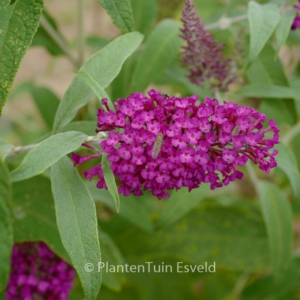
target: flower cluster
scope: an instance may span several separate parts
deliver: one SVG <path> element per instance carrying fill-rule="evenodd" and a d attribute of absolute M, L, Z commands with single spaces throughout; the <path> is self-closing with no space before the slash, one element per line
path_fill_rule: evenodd
<path fill-rule="evenodd" d="M 54 253 L 42 242 L 27 242 L 19 244 L 15 244 L 13 248 L 11 263 L 11 272 L 9 282 L 5 296 L 7 300 L 33 300 L 37 299 L 50 300 L 67 300 L 69 292 L 72 287 L 75 273 L 74 269 Z"/>
<path fill-rule="evenodd" d="M 204 103 L 197 104 L 198 96 L 184 97 L 170 97 L 150 89 L 149 97 L 137 92 L 124 99 L 119 99 L 115 104 L 116 112 L 109 110 L 106 100 L 102 101 L 107 108 L 107 112 L 102 109 L 98 111 L 98 131 L 109 131 L 108 139 L 101 142 L 101 147 L 108 156 L 114 175 L 120 178 L 119 193 L 128 196 L 129 194 L 142 195 L 144 190 L 149 190 L 160 199 L 164 197 L 169 198 L 167 191 L 187 186 L 189 190 L 199 187 L 200 183 L 210 183 L 211 190 L 226 185 L 232 181 L 242 178 L 243 173 L 237 170 L 238 166 L 244 165 L 249 159 L 259 165 L 260 169 L 268 173 L 276 164 L 275 156 L 278 151 L 269 151 L 278 143 L 279 131 L 274 121 L 270 119 L 269 126 L 263 129 L 263 124 L 266 120 L 266 116 L 252 108 L 231 103 L 226 103 L 219 105 L 217 100 L 206 98 Z M 96 175 L 98 179 L 97 188 L 107 188 L 104 179 L 101 165 L 97 165 L 90 170 L 84 172 L 85 177 L 90 180 Z M 89 147 L 99 153 L 86 157 L 73 153 L 74 165 L 83 163 L 86 159 L 91 159 L 102 155 L 96 148 Z M 159 135 L 162 141 L 161 145 L 157 144 Z M 153 156 L 154 149 L 159 152 Z"/>
<path fill-rule="evenodd" d="M 207 32 L 204 25 L 196 11 L 195 6 L 192 0 L 185 0 L 185 6 L 182 12 L 183 29 L 181 29 L 182 34 L 181 37 L 186 41 L 186 45 L 183 48 L 181 60 L 183 64 L 189 71 L 188 77 L 191 82 L 197 85 L 201 85 L 205 82 L 209 82 L 211 90 L 217 88 L 222 91 L 227 90 L 229 85 L 234 81 L 236 76 L 232 70 L 232 63 L 230 59 L 225 59 L 221 54 L 225 46 L 213 40 L 212 35 Z"/>
<path fill-rule="evenodd" d="M 298 13 L 293 22 L 292 25 L 291 29 L 293 30 L 297 30 L 295 29 L 300 28 L 300 14 Z M 298 1 L 298 5 L 294 7 L 296 8 L 298 12 L 300 11 L 300 0 Z"/>

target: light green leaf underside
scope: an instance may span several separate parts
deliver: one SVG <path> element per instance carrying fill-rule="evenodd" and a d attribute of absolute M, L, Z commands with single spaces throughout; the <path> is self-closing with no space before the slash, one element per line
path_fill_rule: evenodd
<path fill-rule="evenodd" d="M 124 33 L 129 33 L 127 32 L 133 31 L 134 25 L 132 10 L 130 1 L 128 0 L 98 0 L 100 3 L 105 9 L 110 16 L 115 25 Z"/>
<path fill-rule="evenodd" d="M 31 43 L 34 35 L 38 27 L 40 17 L 43 6 L 43 0 L 16 0 L 11 6 L 9 0 L 0 0 L 0 115 L 10 89 L 13 83 L 16 74 L 22 59 Z"/>
<path fill-rule="evenodd" d="M 288 266 L 290 262 L 292 253 L 293 238 L 292 217 L 292 213 L 290 205 L 284 194 L 278 187 L 271 183 L 261 181 L 258 186 L 260 200 L 263 214 L 268 234 L 270 252 L 271 252 L 273 271 L 278 278 Z"/>
<path fill-rule="evenodd" d="M 18 181 L 26 179 L 34 176 L 40 174 L 61 158 L 67 154 L 75 150 L 80 147 L 80 146 L 86 138 L 86 135 L 79 132 L 68 132 L 64 133 L 60 133 L 49 137 L 27 153 L 20 165 L 20 166 L 11 172 L 12 181 Z"/>
<path fill-rule="evenodd" d="M 125 34 L 117 38 L 87 60 L 79 71 L 87 73 L 104 89 L 108 86 L 119 73 L 124 62 L 138 47 L 142 41 L 143 35 L 137 32 L 130 32 L 132 33 Z M 94 94 L 92 90 L 85 80 L 78 75 L 76 75 L 59 105 L 54 121 L 53 132 L 56 132 L 60 130 L 70 122 L 75 116 L 78 109 L 85 105 Z"/>
<path fill-rule="evenodd" d="M 7 167 L 0 157 L 0 246 L 0 292 L 4 290 L 8 282 L 10 270 L 10 259 L 13 243 L 13 234 L 11 212 L 10 214 L 9 207 L 11 199 L 11 186 L 9 173 Z"/>
<path fill-rule="evenodd" d="M 172 20 L 166 19 L 157 25 L 145 43 L 145 48 L 139 56 L 133 75 L 131 82 L 131 92 L 137 92 L 135 91 L 143 92 L 149 84 L 153 83 L 170 65 L 177 55 L 178 55 L 182 40 L 179 36 L 180 31 L 179 30 L 180 24 Z"/>
<path fill-rule="evenodd" d="M 98 294 L 101 284 L 101 273 L 97 271 L 98 262 L 101 262 L 101 257 L 98 233 L 98 228 L 95 205 L 93 200 L 89 192 L 86 188 L 76 168 L 74 168 L 71 161 L 66 156 L 51 167 L 51 174 L 52 190 L 54 198 L 57 222 L 62 242 L 71 259 L 72 263 L 80 278 L 85 294 L 87 300 L 95 300 Z M 84 266 L 88 263 L 92 264 L 95 269 L 91 272 L 87 272 Z"/>

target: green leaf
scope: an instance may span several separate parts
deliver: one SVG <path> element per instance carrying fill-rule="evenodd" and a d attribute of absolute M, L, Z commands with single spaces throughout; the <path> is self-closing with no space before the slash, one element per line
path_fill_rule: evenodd
<path fill-rule="evenodd" d="M 206 262 L 211 263 L 216 262 L 217 270 L 223 269 L 241 271 L 258 271 L 270 266 L 267 235 L 261 214 L 256 204 L 252 203 L 248 203 L 240 201 L 234 205 L 221 205 L 211 200 L 201 204 L 199 208 L 193 210 L 188 214 L 173 225 L 157 231 L 154 235 L 149 235 L 133 227 L 126 227 L 121 223 L 117 233 L 114 234 L 114 239 L 125 257 L 129 260 L 137 259 L 147 261 L 160 257 L 176 258 L 179 262 L 183 260 L 188 263 L 199 264 Z M 108 222 L 105 227 L 105 231 L 110 233 L 110 230 L 116 232 L 116 222 L 112 228 Z"/>
<path fill-rule="evenodd" d="M 253 84 L 262 84 L 271 85 L 284 86 L 289 87 L 289 82 L 280 59 L 279 60 L 278 56 L 271 45 L 267 44 L 263 49 L 259 55 L 255 60 L 246 73 L 247 79 Z"/>
<path fill-rule="evenodd" d="M 55 212 L 50 180 L 41 176 L 36 176 L 36 177 L 20 182 L 13 183 L 13 201 L 12 205 L 14 232 L 14 242 L 35 241 L 44 241 L 54 252 L 65 260 L 69 261 L 69 258 L 61 242 L 56 222 Z"/>
<path fill-rule="evenodd" d="M 287 93 L 283 95 L 284 91 L 279 88 L 281 91 L 281 96 L 285 96 L 282 98 L 286 100 L 288 96 L 293 96 L 295 100 L 291 99 L 287 101 L 280 99 L 271 98 L 269 99 L 264 99 L 260 109 L 265 114 L 274 118 L 276 122 L 286 122 L 293 125 L 297 120 L 297 116 L 295 107 L 295 103 L 297 93 L 295 87 L 290 88 L 289 80 L 286 75 L 282 64 L 273 48 L 267 44 L 255 60 L 246 73 L 247 78 L 250 83 L 250 86 L 245 86 L 241 92 L 255 97 L 258 96 L 271 96 L 279 97 L 272 88 L 269 94 L 268 89 L 272 85 L 276 86 L 275 90 L 279 87 L 284 87 L 290 89 Z M 256 91 L 256 86 L 259 89 Z"/>
<path fill-rule="evenodd" d="M 2 0 L 0 5 L 0 115 L 10 89 L 22 59 L 31 43 L 38 26 L 43 4 L 43 0 L 17 0 L 12 4 L 7 0 Z"/>
<path fill-rule="evenodd" d="M 204 184 L 198 188 L 193 190 L 189 193 L 187 189 L 185 188 L 172 193 L 170 198 L 164 207 L 157 221 L 156 225 L 159 227 L 163 227 L 168 226 L 178 220 L 189 212 L 194 208 L 197 207 L 207 194 L 209 190 L 209 186 Z"/>
<path fill-rule="evenodd" d="M 123 33 L 127 33 L 131 31 L 133 31 L 134 24 L 131 5 L 129 0 L 98 0 L 100 3 L 105 9 L 110 16 L 113 22 Z"/>
<path fill-rule="evenodd" d="M 101 262 L 101 257 L 98 233 L 98 228 L 95 205 L 93 200 L 89 192 L 86 188 L 76 168 L 74 168 L 70 160 L 66 157 L 64 157 L 51 167 L 51 174 L 52 190 L 54 198 L 57 222 L 63 245 L 67 251 L 74 267 L 79 275 L 85 294 L 87 300 L 95 300 L 100 290 L 101 282 L 101 273 L 97 269 L 98 263 Z M 91 272 L 85 271 L 86 264 L 91 264 L 95 269 Z"/>
<path fill-rule="evenodd" d="M 157 5 L 155 0 L 139 1 L 141 0 L 130 0 L 133 13 L 134 21 L 134 26 L 136 30 L 144 34 L 147 34 L 151 28 L 152 24 L 153 25 L 156 18 L 157 12 Z"/>
<path fill-rule="evenodd" d="M 271 36 L 280 20 L 280 15 L 278 6 L 274 4 L 268 4 L 262 5 L 254 1 L 250 1 L 248 8 L 248 17 L 250 29 L 250 48 L 249 55 L 248 64 L 252 63 L 261 51 Z"/>
<path fill-rule="evenodd" d="M 276 145 L 276 148 L 279 152 L 276 157 L 276 160 L 278 164 L 279 169 L 280 168 L 285 172 L 289 179 L 292 187 L 295 199 L 296 204 L 300 207 L 300 184 L 299 186 L 300 179 L 300 174 L 299 170 L 297 166 L 297 160 L 294 154 L 288 147 L 281 143 L 282 144 Z"/>
<path fill-rule="evenodd" d="M 154 227 L 152 223 L 149 218 L 149 214 L 148 214 L 144 204 L 140 201 L 140 197 L 137 197 L 130 195 L 127 197 L 119 195 L 122 203 L 120 210 L 119 215 L 146 232 L 152 234 L 154 231 Z M 96 186 L 96 182 L 92 181 L 93 182 L 86 182 L 86 185 L 93 196 L 94 200 L 98 200 L 106 205 L 111 209 L 116 212 L 116 208 L 113 200 L 111 194 L 107 190 L 103 189 L 98 189 Z"/>
<path fill-rule="evenodd" d="M 294 300 L 298 299 L 291 296 L 294 295 L 297 297 L 297 293 L 292 293 L 298 290 L 299 292 L 300 271 L 300 267 L 299 258 L 294 258 L 291 262 L 289 267 L 283 274 L 280 279 L 274 280 L 274 274 L 266 274 L 263 276 L 258 276 L 255 281 L 251 281 L 245 288 L 240 296 L 239 300 L 287 300 L 285 299 Z"/>
<path fill-rule="evenodd" d="M 13 145 L 10 144 L 5 141 L 0 139 L 0 161 L 2 157 L 3 162 L 4 161 L 9 152 L 12 150 L 13 146 Z"/>
<path fill-rule="evenodd" d="M 33 39 L 31 46 L 41 46 L 45 48 L 49 53 L 55 56 L 61 55 L 65 54 L 64 53 L 53 38 L 49 34 L 44 28 L 43 26 L 40 26 L 37 31 Z M 43 15 L 45 18 L 55 31 L 57 35 L 59 35 L 60 39 L 65 40 L 58 30 L 58 27 L 53 17 L 44 9 L 43 11 Z"/>
<path fill-rule="evenodd" d="M 297 96 L 296 91 L 290 87 L 286 87 L 273 85 L 257 84 L 251 84 L 253 85 L 248 85 L 239 90 L 237 94 L 241 96 L 263 98 L 261 97 L 268 98 L 283 99 L 296 98 Z"/>
<path fill-rule="evenodd" d="M 292 253 L 293 239 L 292 213 L 290 205 L 284 194 L 278 187 L 271 183 L 260 181 L 258 187 L 260 200 L 263 214 L 268 234 L 270 252 L 271 252 L 273 271 L 275 276 L 279 277 L 282 272 L 286 269 L 290 262 Z"/>
<path fill-rule="evenodd" d="M 288 124 L 292 125 L 296 123 L 297 120 L 295 104 L 293 100 L 289 99 L 263 99 L 263 100 L 259 108 L 259 111 L 263 113 L 267 116 L 268 116 L 272 117 L 279 126 L 280 127 L 282 123 Z"/>
<path fill-rule="evenodd" d="M 175 60 L 173 64 L 167 69 L 165 71 L 155 82 L 155 84 L 164 85 L 172 85 L 174 90 L 178 91 L 182 94 L 191 94 L 204 95 L 207 97 L 214 97 L 213 93 L 210 89 L 203 87 L 201 87 L 191 83 L 187 77 L 186 70 L 180 66 L 180 62 Z"/>
<path fill-rule="evenodd" d="M 182 40 L 179 36 L 179 29 L 180 25 L 176 21 L 166 19 L 157 25 L 145 44 L 145 48 L 139 57 L 131 82 L 131 91 L 134 92 L 138 91 L 143 92 L 147 88 L 149 84 L 154 82 L 170 65 L 176 57 L 178 55 Z"/>
<path fill-rule="evenodd" d="M 95 131 L 97 123 L 97 121 L 75 121 L 66 125 L 62 130 L 62 132 L 75 131 L 81 132 L 89 136 L 91 136 L 95 135 Z"/>
<path fill-rule="evenodd" d="M 101 245 L 101 250 L 102 262 L 105 264 L 117 266 L 118 265 L 124 265 L 125 263 L 124 259 L 120 251 L 117 246 L 109 235 L 104 232 L 100 231 L 99 233 Z M 121 273 L 107 272 L 105 267 L 102 268 L 103 272 L 102 283 L 108 287 L 112 290 L 116 291 L 120 291 L 122 286 L 122 282 L 124 281 L 124 275 Z"/>
<path fill-rule="evenodd" d="M 105 47 L 109 42 L 109 40 L 105 38 L 92 35 L 93 36 L 88 36 L 86 39 L 86 43 L 87 47 L 93 48 L 94 50 L 98 51 Z"/>
<path fill-rule="evenodd" d="M 0 251 L 0 292 L 4 290 L 8 282 L 10 270 L 10 259 L 13 243 L 13 239 L 12 220 L 11 215 L 9 209 L 11 198 L 11 186 L 9 173 L 7 167 L 0 157 L 0 246 L 1 244 Z"/>
<path fill-rule="evenodd" d="M 119 73 L 124 62 L 137 48 L 142 41 L 143 37 L 139 32 L 132 32 L 121 36 L 114 40 L 101 50 L 88 59 L 79 71 L 87 73 L 104 89 L 108 86 Z M 93 92 L 85 80 L 78 75 L 76 75 L 59 105 L 55 118 L 53 132 L 56 132 L 60 130 L 70 122 L 75 116 L 78 109 L 85 105 L 94 94 Z"/>
<path fill-rule="evenodd" d="M 124 64 L 121 71 L 120 72 L 116 78 L 115 78 L 110 87 L 111 89 L 111 94 L 113 100 L 116 101 L 116 99 L 120 98 L 124 99 L 130 95 L 130 84 L 134 70 L 139 54 L 139 52 L 136 52 L 128 58 Z"/>
<path fill-rule="evenodd" d="M 77 74 L 83 78 L 94 92 L 95 94 L 98 98 L 100 102 L 101 107 L 102 106 L 101 101 L 102 99 L 106 98 L 108 101 L 108 105 L 114 112 L 115 110 L 115 108 L 109 97 L 105 91 L 98 83 L 95 79 L 94 79 L 88 74 L 84 72 L 78 72 Z"/>
<path fill-rule="evenodd" d="M 12 181 L 18 181 L 26 179 L 42 173 L 61 158 L 67 154 L 75 150 L 80 147 L 80 146 L 86 138 L 86 135 L 79 132 L 68 132 L 64 133 L 57 134 L 48 138 L 39 144 L 34 148 L 27 153 L 19 167 L 11 172 Z"/>
<path fill-rule="evenodd" d="M 108 163 L 107 155 L 105 152 L 102 156 L 102 163 L 101 161 L 103 173 L 105 182 L 108 189 L 113 199 L 117 211 L 119 214 L 120 208 L 120 199 L 117 186 L 115 180 L 114 174 L 113 173 L 109 161 Z"/>
<path fill-rule="evenodd" d="M 36 85 L 32 85 L 30 91 L 32 95 L 34 102 L 38 109 L 42 117 L 49 129 L 52 129 L 55 115 L 60 101 L 58 97 L 50 90 L 48 88 L 35 86 Z"/>
<path fill-rule="evenodd" d="M 280 52 L 279 51 L 281 47 L 285 42 L 291 30 L 291 26 L 295 17 L 296 13 L 296 10 L 292 10 L 290 11 L 286 11 L 282 13 L 280 21 L 276 29 L 276 52 Z"/>

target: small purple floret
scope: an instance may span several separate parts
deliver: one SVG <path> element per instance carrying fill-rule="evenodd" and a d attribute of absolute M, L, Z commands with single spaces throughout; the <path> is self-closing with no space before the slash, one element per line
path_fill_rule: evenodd
<path fill-rule="evenodd" d="M 270 151 L 279 141 L 279 131 L 275 122 L 271 119 L 268 126 L 264 128 L 263 124 L 266 120 L 266 116 L 250 107 L 226 102 L 221 106 L 216 99 L 206 98 L 204 103 L 196 104 L 198 96 L 184 97 L 170 97 L 150 89 L 149 97 L 137 92 L 124 99 L 119 99 L 115 104 L 116 112 L 107 112 L 102 109 L 98 110 L 98 131 L 110 131 L 107 140 L 101 142 L 101 147 L 108 156 L 114 175 L 120 179 L 119 193 L 127 196 L 131 194 L 138 196 L 143 194 L 143 191 L 148 190 L 159 199 L 169 196 L 167 191 L 186 187 L 190 190 L 199 187 L 201 183 L 209 183 L 212 190 L 242 177 L 243 173 L 237 170 L 237 167 L 245 165 L 248 159 L 259 165 L 261 170 L 268 172 L 277 165 L 275 158 L 277 151 Z M 97 188 L 107 188 L 100 164 L 84 172 L 85 177 L 91 181 L 94 176 L 98 178 Z M 158 133 L 163 135 L 163 143 L 157 158 L 152 158 L 152 152 Z M 85 160 L 73 154 L 74 163 L 81 163 Z M 125 121 L 122 127 L 118 125 L 121 118 Z M 137 127 L 137 120 L 141 124 Z"/>
<path fill-rule="evenodd" d="M 5 297 L 8 300 L 32 300 L 36 299 L 53 300 L 68 300 L 68 295 L 73 285 L 75 273 L 74 269 L 67 263 L 61 259 L 47 247 L 46 243 L 40 242 L 24 242 L 26 243 L 15 244 L 13 248 L 11 263 L 11 270 L 9 282 L 6 292 Z"/>

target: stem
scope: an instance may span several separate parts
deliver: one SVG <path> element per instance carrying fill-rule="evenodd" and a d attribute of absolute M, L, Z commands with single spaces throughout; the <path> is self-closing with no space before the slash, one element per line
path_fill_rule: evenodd
<path fill-rule="evenodd" d="M 57 32 L 44 16 L 42 14 L 40 21 L 41 26 L 45 29 L 45 30 L 53 39 L 61 49 L 63 52 L 69 59 L 76 68 L 78 67 L 78 63 L 71 53 L 67 44 L 66 43 Z"/>
<path fill-rule="evenodd" d="M 210 24 L 206 26 L 205 27 L 206 30 L 223 29 L 225 29 L 231 25 L 235 23 L 236 23 L 247 20 L 248 16 L 247 14 L 245 14 L 231 18 L 225 17 L 223 17 L 218 21 L 214 23 Z"/>
<path fill-rule="evenodd" d="M 207 30 L 211 30 L 220 29 L 222 30 L 227 28 L 233 24 L 247 20 L 248 16 L 248 14 L 244 14 L 231 18 L 224 16 L 220 18 L 217 22 L 210 24 L 206 25 L 205 28 Z M 284 2 L 282 6 L 280 8 L 280 13 L 285 13 L 283 12 L 294 10 L 294 8 L 292 7 L 286 7 L 286 2 Z"/>
<path fill-rule="evenodd" d="M 84 0 L 78 0 L 78 63 L 79 67 L 83 64 L 85 55 L 85 45 L 84 26 Z"/>
<path fill-rule="evenodd" d="M 34 143 L 36 144 L 32 144 L 24 146 L 19 146 L 13 147 L 11 151 L 9 152 L 8 156 L 12 156 L 15 155 L 32 150 L 34 148 L 40 144 L 41 143 Z M 105 140 L 107 137 L 105 133 L 101 132 L 96 136 L 91 136 L 87 137 L 83 144 L 86 143 L 90 143 L 99 142 Z"/>

